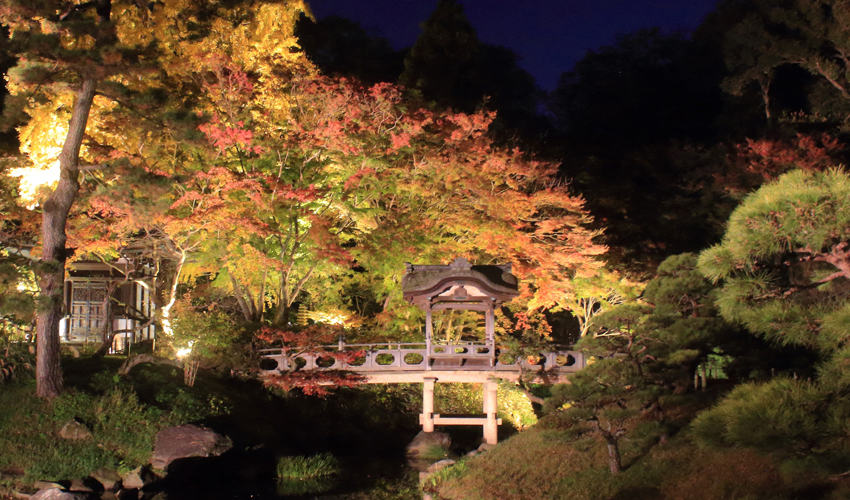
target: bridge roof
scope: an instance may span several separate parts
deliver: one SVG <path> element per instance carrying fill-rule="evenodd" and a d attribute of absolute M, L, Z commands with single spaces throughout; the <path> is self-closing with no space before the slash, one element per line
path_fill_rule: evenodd
<path fill-rule="evenodd" d="M 458 309 L 463 309 L 462 304 L 464 300 L 486 297 L 497 304 L 509 301 L 519 295 L 517 278 L 511 272 L 511 264 L 499 265 L 472 265 L 465 259 L 460 257 L 448 265 L 417 265 L 406 263 L 406 273 L 402 279 L 403 296 L 406 301 L 423 307 L 434 302 L 434 298 L 455 287 L 472 286 L 475 290 L 469 298 L 455 288 L 455 294 L 443 297 L 445 301 L 457 302 Z"/>

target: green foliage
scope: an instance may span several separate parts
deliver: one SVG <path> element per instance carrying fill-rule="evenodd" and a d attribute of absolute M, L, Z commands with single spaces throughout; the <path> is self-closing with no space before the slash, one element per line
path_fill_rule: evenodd
<path fill-rule="evenodd" d="M 717 301 L 720 312 L 727 320 L 741 322 L 751 331 L 780 344 L 802 345 L 822 350 L 832 350 L 842 343 L 846 335 L 847 300 L 843 298 L 846 289 L 848 257 L 846 251 L 850 235 L 850 177 L 842 170 L 835 169 L 824 172 L 793 171 L 766 185 L 745 199 L 732 215 L 722 243 L 703 252 L 699 259 L 699 269 L 711 280 L 724 282 Z"/>
<path fill-rule="evenodd" d="M 338 474 L 340 471 L 340 465 L 339 460 L 329 453 L 317 454 L 319 455 L 307 456 L 280 457 L 277 463 L 276 472 L 278 479 L 290 479 L 303 480 L 329 476 Z"/>
<path fill-rule="evenodd" d="M 71 419 L 79 419 L 90 427 L 95 440 L 104 448 L 132 468 L 147 462 L 153 447 L 153 438 L 164 423 L 162 411 L 139 403 L 137 396 L 132 392 L 116 389 L 99 396 L 92 396 L 82 393 L 68 393 L 54 400 L 54 418 L 59 422 L 65 422 Z"/>
<path fill-rule="evenodd" d="M 11 344 L 11 337 L 6 337 L 6 347 L 0 347 L 0 381 L 0 385 L 15 381 L 20 381 L 32 377 L 34 373 L 35 356 L 27 350 L 32 345 L 21 343 Z M 1 335 L 0 340 L 4 340 Z"/>
<path fill-rule="evenodd" d="M 846 454 L 846 441 L 845 424 L 850 415 L 850 400 L 845 396 L 833 395 L 829 388 L 815 382 L 783 378 L 778 378 L 762 384 L 751 383 L 739 385 L 715 407 L 698 415 L 693 424 L 693 432 L 698 442 L 703 445 L 722 446 L 741 446 L 806 455 L 830 453 Z"/>
<path fill-rule="evenodd" d="M 430 461 L 437 461 L 448 458 L 451 453 L 448 447 L 443 446 L 435 444 L 431 444 L 423 452 L 419 454 L 419 458 Z"/>
<path fill-rule="evenodd" d="M 84 476 L 101 467 L 116 468 L 120 463 L 131 468 L 147 463 L 152 451 L 153 437 L 163 423 L 161 411 L 140 404 L 134 394 L 115 390 L 99 396 L 69 392 L 54 400 L 54 405 L 32 397 L 32 384 L 9 386 L 1 394 L 3 411 L 0 415 L 0 426 L 5 430 L 0 435 L 0 467 L 22 467 L 26 473 L 25 480 L 62 480 Z M 58 430 L 70 419 L 81 421 L 92 433 L 92 439 L 73 441 L 57 437 Z"/>
<path fill-rule="evenodd" d="M 39 480 L 62 480 L 85 477 L 98 468 L 131 469 L 149 462 L 155 434 L 164 427 L 192 422 L 231 411 L 222 396 L 199 387 L 189 390 L 182 387 L 182 373 L 163 374 L 169 367 L 139 367 L 129 378 L 116 375 L 112 363 L 98 368 L 91 359 L 65 360 L 69 383 L 75 386 L 50 402 L 34 397 L 34 381 L 4 385 L 0 395 L 0 469 L 9 467 L 22 468 L 25 472 L 24 483 Z M 59 437 L 58 432 L 71 419 L 83 424 L 92 434 L 92 439 L 68 440 Z"/>
<path fill-rule="evenodd" d="M 694 423 L 694 432 L 700 443 L 721 446 L 745 446 L 806 456 L 843 456 L 847 442 L 844 424 L 850 416 L 850 402 L 845 394 L 850 380 L 846 361 L 850 356 L 846 346 L 849 304 L 847 298 L 850 258 L 847 247 L 850 242 L 850 177 L 838 168 L 821 172 L 794 171 L 787 173 L 748 196 L 733 214 L 722 242 L 700 254 L 699 269 L 710 279 L 724 283 L 717 296 L 720 313 L 730 321 L 738 321 L 751 331 L 775 343 L 808 347 L 821 353 L 824 359 L 814 380 L 779 378 L 763 384 L 745 384 L 737 387 L 714 408 L 698 417 Z"/>
<path fill-rule="evenodd" d="M 0 248 L 0 337 L 7 335 L 15 328 L 32 323 L 36 309 L 35 296 L 38 289 L 32 269 L 31 262 L 28 258 L 4 248 Z M 4 240 L 0 239 L 0 244 Z"/>
<path fill-rule="evenodd" d="M 467 468 L 457 477 L 442 481 L 435 487 L 435 493 L 446 499 L 496 499 L 529 500 L 567 498 L 574 500 L 604 500 L 621 499 L 638 500 L 675 499 L 699 500 L 736 499 L 761 500 L 796 500 L 803 499 L 838 500 L 848 497 L 848 485 L 834 475 L 843 464 L 838 460 L 829 461 L 794 458 L 785 460 L 741 448 L 697 447 L 688 426 L 672 435 L 665 444 L 648 446 L 642 435 L 645 431 L 651 436 L 652 430 L 633 429 L 621 444 L 625 468 L 618 476 L 611 476 L 607 469 L 607 451 L 605 443 L 584 433 L 574 433 L 574 428 L 554 429 L 548 422 L 553 415 L 544 418 L 538 426 L 504 441 L 490 451 L 465 462 Z M 685 425 L 711 401 L 701 394 L 684 396 L 666 404 L 670 412 L 679 415 Z M 638 426 L 652 424 L 648 420 Z"/>
<path fill-rule="evenodd" d="M 450 465 L 428 475 L 425 490 L 432 489 L 444 482 L 454 480 L 459 478 L 467 471 L 468 463 L 467 457 L 459 460 L 454 464 Z"/>
<path fill-rule="evenodd" d="M 437 413 L 452 414 L 480 414 L 483 410 L 483 396 L 480 384 L 436 384 L 435 389 L 435 409 Z M 510 422 L 518 431 L 537 424 L 537 417 L 527 397 L 512 384 L 504 383 L 498 386 L 498 416 Z"/>
<path fill-rule="evenodd" d="M 191 358 L 195 361 L 200 361 L 204 368 L 211 369 L 227 370 L 235 368 L 243 369 L 252 364 L 250 349 L 250 336 L 246 335 L 246 330 L 234 317 L 219 309 L 206 310 L 194 307 L 186 300 L 180 300 L 172 310 L 174 315 L 172 343 L 175 349 L 191 347 Z"/>
<path fill-rule="evenodd" d="M 812 82 L 808 86 L 806 98 L 814 116 L 827 117 L 840 125 L 848 111 L 848 61 L 834 55 L 848 51 L 848 40 L 842 34 L 850 23 L 850 10 L 844 2 L 832 0 L 791 0 L 780 2 L 765 0 L 750 0 L 746 2 L 728 2 L 720 7 L 723 16 L 736 20 L 724 33 L 724 59 L 731 73 L 723 82 L 723 89 L 735 95 L 741 95 L 750 84 L 756 83 L 763 98 L 767 116 L 771 116 L 771 98 L 779 97 L 779 92 L 771 92 L 773 84 L 781 70 L 792 64 L 810 73 Z"/>
<path fill-rule="evenodd" d="M 616 474 L 620 468 L 618 446 L 621 438 L 634 429 L 636 421 L 645 418 L 645 422 L 629 435 L 630 439 L 648 441 L 665 436 L 668 432 L 669 423 L 665 421 L 661 400 L 675 390 L 684 390 L 698 365 L 714 352 L 729 327 L 716 313 L 713 304 L 713 288 L 695 268 L 696 258 L 692 253 L 668 257 L 658 268 L 657 275 L 647 285 L 641 300 L 609 308 L 594 319 L 595 334 L 583 337 L 577 347 L 599 359 L 573 376 L 570 384 L 556 386 L 546 404 L 548 413 L 557 413 L 558 427 L 579 427 L 578 433 L 590 430 L 601 436 L 614 451 L 611 457 L 611 470 Z"/>

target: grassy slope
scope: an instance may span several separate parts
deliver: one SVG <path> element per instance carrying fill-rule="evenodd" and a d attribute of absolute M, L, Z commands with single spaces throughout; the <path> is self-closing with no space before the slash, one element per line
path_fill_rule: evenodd
<path fill-rule="evenodd" d="M 622 447 L 625 470 L 616 478 L 609 473 L 606 449 L 601 439 L 588 434 L 578 435 L 570 429 L 546 429 L 547 422 L 513 437 L 489 452 L 466 462 L 464 472 L 437 485 L 436 492 L 441 498 L 462 500 L 491 499 L 532 500 L 551 499 L 590 500 L 713 500 L 727 499 L 746 500 L 843 499 L 850 498 L 850 482 L 846 479 L 836 480 L 818 468 L 794 469 L 782 465 L 777 458 L 742 449 L 723 450 L 701 449 L 692 444 L 686 425 L 702 405 L 679 406 L 678 418 L 683 429 L 664 444 L 655 444 L 644 439 L 626 439 Z"/>

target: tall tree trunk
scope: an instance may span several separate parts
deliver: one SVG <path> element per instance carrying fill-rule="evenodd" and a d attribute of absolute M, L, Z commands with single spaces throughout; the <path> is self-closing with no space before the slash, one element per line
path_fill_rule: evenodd
<path fill-rule="evenodd" d="M 284 327 L 288 325 L 291 311 L 291 307 L 285 303 L 287 301 L 280 301 L 276 310 L 274 320 L 274 325 L 280 327 Z"/>
<path fill-rule="evenodd" d="M 603 428 L 601 424 L 598 420 L 594 419 L 592 422 L 594 426 L 606 442 L 608 454 L 610 471 L 612 475 L 616 475 L 620 473 L 622 469 L 621 457 L 618 444 L 619 439 L 624 432 L 624 430 L 620 429 L 612 431 L 612 426 L 610 422 L 607 423 L 607 429 Z"/>
<path fill-rule="evenodd" d="M 187 258 L 186 251 L 181 249 L 179 261 L 178 260 L 171 285 L 169 289 L 167 298 L 168 302 L 160 308 L 161 316 L 161 324 L 163 332 L 166 337 L 173 338 L 173 330 L 171 316 L 171 310 L 176 301 L 180 277 Z"/>
<path fill-rule="evenodd" d="M 60 362 L 59 323 L 63 315 L 65 264 L 67 256 L 65 227 L 70 209 L 79 189 L 78 175 L 79 155 L 95 91 L 96 81 L 90 78 L 85 78 L 78 93 L 69 125 L 69 131 L 59 157 L 60 179 L 57 187 L 44 204 L 42 215 L 42 238 L 43 248 L 41 260 L 36 272 L 40 289 L 39 296 L 41 300 L 37 318 L 37 349 L 36 372 L 37 396 L 45 398 L 54 398 L 62 391 L 63 383 Z"/>
<path fill-rule="evenodd" d="M 610 470 L 612 475 L 618 475 L 621 471 L 621 457 L 619 452 L 618 443 L 616 438 L 612 439 L 606 439 L 608 453 Z"/>
<path fill-rule="evenodd" d="M 773 125 L 773 120 L 770 105 L 770 97 L 769 92 L 773 77 L 771 69 L 770 72 L 759 76 L 758 81 L 762 96 L 767 124 L 768 128 Z"/>
<path fill-rule="evenodd" d="M 106 330 L 102 338 L 102 342 L 100 346 L 93 356 L 95 358 L 103 358 L 110 350 L 114 341 L 116 334 L 114 329 L 115 313 L 111 298 L 114 292 L 114 287 L 111 281 L 109 288 L 108 286 L 105 304 L 107 315 L 106 326 Z"/>

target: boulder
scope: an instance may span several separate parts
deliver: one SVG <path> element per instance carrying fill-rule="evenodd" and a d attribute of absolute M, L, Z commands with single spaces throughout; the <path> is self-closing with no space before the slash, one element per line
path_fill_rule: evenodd
<path fill-rule="evenodd" d="M 111 491 L 119 489 L 121 485 L 121 477 L 114 471 L 105 468 L 97 470 L 90 475 L 91 478 L 95 480 L 107 491 Z"/>
<path fill-rule="evenodd" d="M 151 460 L 151 464 L 153 468 L 165 470 L 172 461 L 182 458 L 218 456 L 230 449 L 232 445 L 231 439 L 221 435 L 208 428 L 196 425 L 188 424 L 164 429 L 157 434 L 155 438 L 154 450 Z"/>
<path fill-rule="evenodd" d="M 30 500 L 87 500 L 91 497 L 88 493 L 78 492 L 70 492 L 57 488 L 51 488 L 47 489 L 42 489 L 30 497 Z"/>
<path fill-rule="evenodd" d="M 43 481 L 39 480 L 41 481 L 36 481 L 33 485 L 34 488 L 39 490 L 54 489 L 63 489 L 66 487 L 62 484 L 55 482 L 47 481 Z"/>
<path fill-rule="evenodd" d="M 75 479 L 71 480 L 70 488 L 69 486 L 67 490 L 74 492 L 100 492 L 104 491 L 102 484 L 96 480 L 90 477 L 83 479 Z"/>
<path fill-rule="evenodd" d="M 75 440 L 90 439 L 92 436 L 89 430 L 84 425 L 77 421 L 72 419 L 65 423 L 59 432 L 59 436 L 65 439 Z"/>
<path fill-rule="evenodd" d="M 137 468 L 122 476 L 123 488 L 128 489 L 140 489 L 156 480 L 156 478 L 152 472 L 146 467 L 140 467 Z"/>
<path fill-rule="evenodd" d="M 427 433 L 421 430 L 406 448 L 407 454 L 417 456 L 422 454 L 431 447 L 438 446 L 448 449 L 451 444 L 451 439 L 448 434 L 440 432 L 433 432 Z"/>
<path fill-rule="evenodd" d="M 443 459 L 433 464 L 427 469 L 427 473 L 431 474 L 451 465 L 455 465 L 456 461 L 451 459 Z"/>

